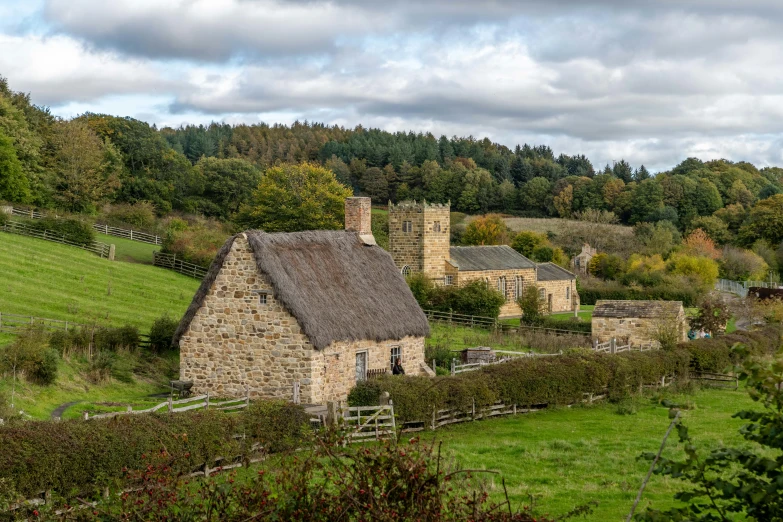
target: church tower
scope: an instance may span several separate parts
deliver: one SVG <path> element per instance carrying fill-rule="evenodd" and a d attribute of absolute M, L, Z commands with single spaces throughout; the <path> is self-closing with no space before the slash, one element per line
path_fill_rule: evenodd
<path fill-rule="evenodd" d="M 389 226 L 389 242 L 390 252 L 396 265 L 404 275 L 418 272 L 422 272 L 435 281 L 443 283 L 445 274 L 445 263 L 449 258 L 450 236 L 450 204 L 438 204 L 418 203 L 414 201 L 389 204 L 388 222 Z"/>

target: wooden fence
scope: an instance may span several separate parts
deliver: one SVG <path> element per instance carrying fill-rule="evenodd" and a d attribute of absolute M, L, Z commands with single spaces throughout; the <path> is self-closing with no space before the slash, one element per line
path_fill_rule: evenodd
<path fill-rule="evenodd" d="M 66 331 L 70 329 L 87 326 L 83 324 L 65 320 L 60 320 L 0 312 L 0 331 L 13 332 L 33 326 L 40 326 L 47 330 L 53 331 L 57 331 L 61 330 Z"/>
<path fill-rule="evenodd" d="M 171 413 L 177 413 L 200 409 L 214 409 L 228 412 L 235 411 L 248 407 L 249 403 L 249 395 L 243 398 L 216 401 L 207 394 L 174 401 L 171 395 L 167 401 L 159 404 L 150 408 L 138 410 L 134 410 L 129 405 L 126 410 L 99 414 L 90 416 L 88 412 L 84 412 L 83 417 L 84 420 L 107 418 L 124 415 L 142 414 L 165 410 Z"/>
<path fill-rule="evenodd" d="M 392 439 L 396 438 L 396 426 L 393 407 L 391 401 L 389 405 L 373 406 L 349 407 L 344 410 L 342 419 L 348 442 L 362 442 L 370 440 Z"/>
<path fill-rule="evenodd" d="M 490 317 L 474 316 L 424 309 L 424 313 L 431 322 L 438 322 L 447 324 L 496 330 L 511 333 L 518 333 L 524 331 L 540 332 L 552 335 L 574 335 L 578 336 L 591 337 L 590 333 L 583 332 L 572 330 L 521 325 L 512 325 Z"/>
<path fill-rule="evenodd" d="M 739 376 L 732 374 L 724 374 L 709 372 L 691 372 L 690 378 L 712 386 L 737 389 L 739 388 Z"/>
<path fill-rule="evenodd" d="M 130 229 L 126 229 L 114 227 L 104 224 L 96 224 L 92 225 L 93 229 L 104 234 L 151 244 L 162 244 L 162 238 L 156 235 Z M 47 217 L 44 213 L 39 212 L 32 209 L 27 209 L 12 207 L 11 215 L 23 217 L 29 219 L 41 219 Z M 57 219 L 60 216 L 54 215 L 53 217 Z"/>
<path fill-rule="evenodd" d="M 153 265 L 174 270 L 181 274 L 199 279 L 203 279 L 207 273 L 207 269 L 197 265 L 176 259 L 175 255 L 163 253 L 155 251 L 153 254 Z"/>
<path fill-rule="evenodd" d="M 111 250 L 110 245 L 96 241 L 86 245 L 76 243 L 66 239 L 64 235 L 48 230 L 41 231 L 19 222 L 14 221 L 10 221 L 0 227 L 0 230 L 10 233 L 37 238 L 77 247 L 94 253 L 103 258 L 109 258 Z"/>

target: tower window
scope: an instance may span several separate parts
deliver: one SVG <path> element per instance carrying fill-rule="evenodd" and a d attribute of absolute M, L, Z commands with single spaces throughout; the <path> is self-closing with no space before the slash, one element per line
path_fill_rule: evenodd
<path fill-rule="evenodd" d="M 433 224 L 433 232 L 441 232 L 441 226 L 440 221 L 434 221 Z"/>
<path fill-rule="evenodd" d="M 402 226 L 402 230 L 403 232 L 408 233 L 412 232 L 412 222 L 410 221 L 403 221 Z"/>
<path fill-rule="evenodd" d="M 411 274 L 411 269 L 409 265 L 407 265 L 402 268 L 401 272 L 404 277 L 409 277 Z"/>

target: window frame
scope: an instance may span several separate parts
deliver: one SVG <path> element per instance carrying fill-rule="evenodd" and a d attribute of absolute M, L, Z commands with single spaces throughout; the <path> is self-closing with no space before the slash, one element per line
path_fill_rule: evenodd
<path fill-rule="evenodd" d="M 439 221 L 434 221 L 433 224 L 432 230 L 437 233 L 441 232 L 441 222 Z"/>
<path fill-rule="evenodd" d="M 401 272 L 402 276 L 407 278 L 408 277 L 412 274 L 412 270 L 410 266 L 411 265 L 406 265 L 402 267 Z"/>
<path fill-rule="evenodd" d="M 497 290 L 503 295 L 504 299 L 505 301 L 507 297 L 507 295 L 506 297 L 507 285 L 507 281 L 505 276 L 499 276 L 497 282 Z"/>
<path fill-rule="evenodd" d="M 393 368 L 396 357 L 400 359 L 401 365 L 403 362 L 403 354 L 402 345 L 394 345 L 390 347 L 390 367 L 390 372 Z M 396 355 L 394 354 L 396 350 Z"/>
<path fill-rule="evenodd" d="M 452 275 L 448 275 L 448 274 L 444 276 L 444 285 L 447 286 L 453 286 L 453 280 L 454 276 Z"/>
<path fill-rule="evenodd" d="M 412 231 L 412 221 L 410 220 L 403 220 L 402 225 L 402 232 L 405 233 L 411 233 Z"/>
<path fill-rule="evenodd" d="M 516 276 L 515 283 L 515 297 L 516 299 L 520 299 L 522 297 L 524 289 L 524 278 L 521 276 Z"/>

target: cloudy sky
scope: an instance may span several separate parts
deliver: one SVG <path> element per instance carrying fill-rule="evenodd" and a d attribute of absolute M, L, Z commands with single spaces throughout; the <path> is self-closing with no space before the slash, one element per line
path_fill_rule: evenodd
<path fill-rule="evenodd" d="M 67 118 L 88 111 L 132 116 L 161 126 L 214 121 L 284 123 L 305 119 L 349 126 L 359 124 L 391 130 L 431 131 L 435 134 L 485 136 L 511 147 L 518 143 L 548 144 L 558 153 L 586 153 L 597 166 L 623 158 L 661 171 L 688 156 L 745 160 L 761 165 L 783 165 L 783 3 L 778 0 L 499 0 L 95 0 L 0 0 L 0 72 L 14 89 L 30 92 L 34 101 Z"/>

